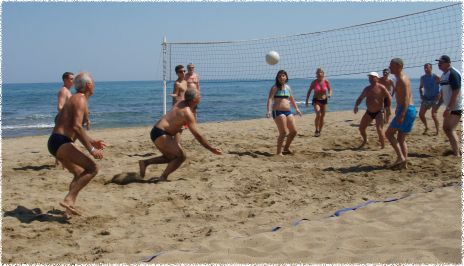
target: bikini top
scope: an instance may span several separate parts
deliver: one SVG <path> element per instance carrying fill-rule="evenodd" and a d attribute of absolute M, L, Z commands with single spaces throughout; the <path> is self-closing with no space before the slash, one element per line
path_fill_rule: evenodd
<path fill-rule="evenodd" d="M 287 85 L 285 85 L 284 89 L 277 89 L 274 95 L 274 98 L 289 98 L 290 96 L 289 86 Z"/>
<path fill-rule="evenodd" d="M 314 89 L 315 93 L 325 93 L 328 89 L 327 80 L 323 80 L 322 84 L 322 88 L 320 82 L 316 78 Z"/>

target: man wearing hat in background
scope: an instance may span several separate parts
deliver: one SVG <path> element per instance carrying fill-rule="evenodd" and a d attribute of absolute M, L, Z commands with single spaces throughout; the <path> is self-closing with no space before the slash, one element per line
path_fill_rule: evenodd
<path fill-rule="evenodd" d="M 384 104 L 386 103 L 385 109 L 387 109 L 389 113 L 392 99 L 387 89 L 382 84 L 378 83 L 380 78 L 377 72 L 370 72 L 368 75 L 370 85 L 364 88 L 361 94 L 356 101 L 354 109 L 355 115 L 358 111 L 358 106 L 365 97 L 366 99 L 366 105 L 367 109 L 360 122 L 359 129 L 361 135 L 363 139 L 363 141 L 359 148 L 363 147 L 367 142 L 367 136 L 366 129 L 370 122 L 375 119 L 376 123 L 376 128 L 379 138 L 379 140 L 382 150 L 385 146 L 385 135 L 383 130 L 384 120 Z"/>
<path fill-rule="evenodd" d="M 451 145 L 452 151 L 455 156 L 461 156 L 458 137 L 455 130 L 460 120 L 462 112 L 461 78 L 460 73 L 455 69 L 451 67 L 451 62 L 450 57 L 446 55 L 443 55 L 437 60 L 439 69 L 444 72 L 441 77 L 440 86 L 444 104 L 445 106 L 445 110 L 443 114 L 444 119 L 443 124 L 443 129 L 449 140 Z"/>

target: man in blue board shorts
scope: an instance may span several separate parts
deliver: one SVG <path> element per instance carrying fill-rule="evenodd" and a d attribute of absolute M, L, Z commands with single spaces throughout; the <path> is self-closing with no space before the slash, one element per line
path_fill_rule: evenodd
<path fill-rule="evenodd" d="M 395 113 L 395 116 L 386 132 L 386 135 L 389 141 L 396 153 L 397 159 L 391 167 L 403 169 L 403 168 L 407 168 L 408 150 L 406 140 L 407 135 L 411 132 L 416 115 L 416 110 L 414 106 L 410 86 L 410 79 L 404 74 L 403 69 L 404 64 L 401 58 L 393 58 L 390 63 L 390 67 L 391 73 L 395 75 L 397 81 L 395 89 L 395 96 L 397 105 Z M 394 136 L 398 133 L 397 137 Z"/>

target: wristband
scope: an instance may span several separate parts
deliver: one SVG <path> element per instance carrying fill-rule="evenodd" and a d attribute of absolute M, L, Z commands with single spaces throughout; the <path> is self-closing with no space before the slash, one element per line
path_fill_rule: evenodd
<path fill-rule="evenodd" d="M 96 150 L 96 148 L 92 146 L 92 147 L 89 152 L 90 154 Z"/>

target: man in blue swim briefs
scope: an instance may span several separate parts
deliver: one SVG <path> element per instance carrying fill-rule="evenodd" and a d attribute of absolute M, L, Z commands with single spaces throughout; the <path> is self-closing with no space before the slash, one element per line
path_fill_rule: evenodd
<path fill-rule="evenodd" d="M 98 172 L 98 168 L 95 162 L 87 155 L 80 150 L 74 143 L 77 138 L 95 159 L 102 159 L 103 155 L 102 151 L 106 145 L 102 140 L 94 140 L 88 136 L 82 125 L 83 119 L 88 112 L 88 98 L 93 95 L 95 85 L 93 79 L 89 73 L 84 72 L 79 74 L 74 78 L 74 83 L 77 93 L 67 100 L 57 117 L 55 126 L 51 135 L 48 141 L 48 151 L 59 160 L 65 168 L 69 170 L 74 176 L 69 187 L 69 191 L 60 205 L 66 209 L 65 213 L 67 218 L 71 218 L 72 215 L 81 215 L 74 207 L 78 194 L 82 188 L 86 186 Z"/>
<path fill-rule="evenodd" d="M 192 88 L 188 88 L 184 95 L 184 100 L 177 102 L 170 111 L 163 116 L 153 127 L 150 134 L 151 139 L 155 145 L 162 154 L 161 156 L 139 161 L 140 174 L 141 178 L 145 176 L 146 167 L 152 164 L 168 164 L 166 168 L 159 178 L 159 181 L 166 181 L 169 175 L 180 167 L 182 163 L 186 160 L 186 155 L 180 144 L 176 140 L 175 135 L 181 131 L 184 125 L 188 125 L 188 128 L 198 142 L 213 153 L 218 155 L 222 154 L 220 149 L 212 147 L 200 133 L 197 128 L 195 116 L 192 110 L 197 106 L 200 101 L 200 96 L 198 90 Z"/>
<path fill-rule="evenodd" d="M 406 142 L 406 136 L 411 132 L 416 115 L 416 108 L 414 107 L 410 85 L 410 81 L 403 71 L 404 62 L 399 58 L 393 58 L 390 63 L 390 69 L 392 74 L 394 74 L 397 80 L 395 94 L 397 106 L 396 107 L 395 116 L 386 132 L 386 136 L 397 154 L 397 161 L 390 167 L 407 168 L 408 150 Z M 398 132 L 397 138 L 394 135 Z"/>

